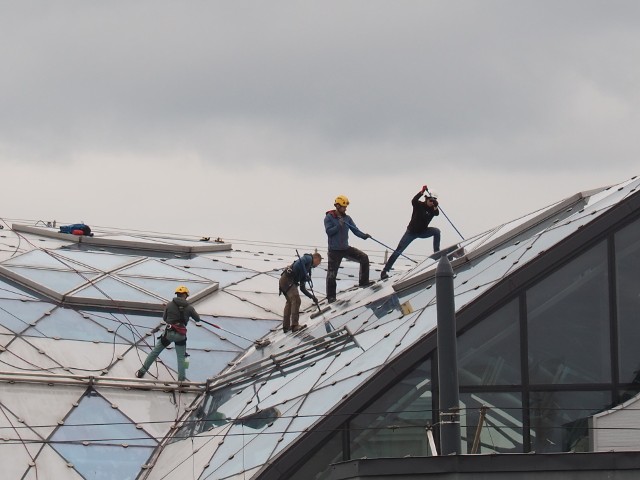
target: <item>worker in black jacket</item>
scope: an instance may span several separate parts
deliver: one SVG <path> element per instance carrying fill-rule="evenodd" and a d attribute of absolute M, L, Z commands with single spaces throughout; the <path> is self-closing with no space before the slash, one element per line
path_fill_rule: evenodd
<path fill-rule="evenodd" d="M 381 273 L 381 279 L 388 279 L 388 273 L 397 259 L 404 251 L 409 246 L 412 241 L 418 238 L 428 238 L 433 237 L 433 245 L 434 253 L 440 251 L 440 242 L 441 234 L 439 229 L 429 225 L 433 218 L 439 215 L 438 203 L 436 197 L 430 194 L 426 194 L 427 186 L 426 185 L 412 198 L 411 202 L 413 209 L 411 219 L 406 231 L 400 241 L 396 249 L 389 258 Z M 420 201 L 420 197 L 425 193 L 425 201 Z"/>

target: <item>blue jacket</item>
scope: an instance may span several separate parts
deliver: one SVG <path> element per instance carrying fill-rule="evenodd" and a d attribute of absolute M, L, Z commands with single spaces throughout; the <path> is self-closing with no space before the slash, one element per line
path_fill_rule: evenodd
<path fill-rule="evenodd" d="M 304 283 L 310 281 L 311 277 L 311 273 L 312 263 L 313 258 L 311 254 L 304 254 L 292 264 L 292 278 L 298 286 L 299 285 L 304 286 Z"/>
<path fill-rule="evenodd" d="M 324 220 L 325 230 L 328 236 L 328 250 L 345 250 L 349 247 L 348 238 L 349 229 L 357 236 L 363 239 L 369 238 L 368 235 L 359 230 L 349 215 L 339 217 L 335 209 L 327 212 Z M 342 225 L 340 222 L 342 219 Z"/>
<path fill-rule="evenodd" d="M 295 283 L 295 285 L 299 285 L 301 291 L 308 297 L 316 302 L 318 302 L 313 295 L 307 290 L 306 285 L 307 281 L 311 286 L 311 273 L 313 258 L 311 254 L 303 254 L 300 258 L 293 263 L 290 268 L 290 275 L 291 281 Z"/>

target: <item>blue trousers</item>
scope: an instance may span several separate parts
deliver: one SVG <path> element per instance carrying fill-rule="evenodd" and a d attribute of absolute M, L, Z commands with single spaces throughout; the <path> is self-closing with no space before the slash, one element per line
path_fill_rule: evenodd
<path fill-rule="evenodd" d="M 173 330 L 167 330 L 165 336 L 168 343 L 164 344 L 162 340 L 159 341 L 147 357 L 141 369 L 145 374 L 150 367 L 163 350 L 171 343 L 175 343 L 175 347 L 177 359 L 178 375 L 178 381 L 182 381 L 186 380 L 185 365 L 186 341 L 187 337 L 178 333 Z"/>
<path fill-rule="evenodd" d="M 387 272 L 390 270 L 397 259 L 411 243 L 414 240 L 418 238 L 428 238 L 433 237 L 433 245 L 434 253 L 440 251 L 440 242 L 441 234 L 439 229 L 434 227 L 428 227 L 426 230 L 420 233 L 413 233 L 406 231 L 399 243 L 396 249 L 389 258 L 383 270 Z"/>

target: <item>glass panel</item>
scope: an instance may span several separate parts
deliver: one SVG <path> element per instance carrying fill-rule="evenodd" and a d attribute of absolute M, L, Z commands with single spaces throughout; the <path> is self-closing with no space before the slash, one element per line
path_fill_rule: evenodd
<path fill-rule="evenodd" d="M 194 321 L 190 321 L 188 325 L 188 344 L 189 348 L 211 351 L 224 351 L 238 353 L 245 351 L 228 340 L 223 340 L 219 337 L 225 337 L 225 332 L 200 322 L 197 326 Z"/>
<path fill-rule="evenodd" d="M 537 453 L 554 452 L 584 452 L 589 450 L 589 443 L 588 418 L 594 414 L 610 407 L 611 403 L 610 391 L 583 392 L 531 392 L 530 397 L 531 449 Z"/>
<path fill-rule="evenodd" d="M 73 296 L 83 298 L 93 298 L 141 302 L 152 303 L 159 303 L 160 299 L 146 294 L 140 291 L 122 283 L 110 277 L 108 277 L 75 293 Z"/>
<path fill-rule="evenodd" d="M 529 372 L 531 384 L 600 383 L 609 381 L 611 376 L 610 360 L 608 284 L 606 242 L 601 243 L 564 266 L 527 291 L 527 304 L 529 347 Z"/>
<path fill-rule="evenodd" d="M 63 260 L 67 258 L 75 262 L 75 264 L 69 264 L 73 267 L 76 264 L 86 265 L 102 272 L 108 272 L 139 260 L 142 257 L 115 254 L 111 253 L 101 253 L 93 251 L 89 252 L 83 251 L 75 251 L 65 250 L 64 252 L 58 251 L 55 253 Z M 80 268 L 76 266 L 74 269 Z"/>
<path fill-rule="evenodd" d="M 460 394 L 461 416 L 461 426 L 462 454 L 472 453 L 474 443 L 481 417 L 481 412 L 484 406 L 485 413 L 477 448 L 475 453 L 523 453 L 522 395 L 518 392 L 483 392 L 474 394 L 464 393 Z"/>
<path fill-rule="evenodd" d="M 365 457 L 370 458 L 416 456 L 430 455 L 425 427 L 433 422 L 431 382 L 431 361 L 427 360 L 416 367 L 392 387 L 388 389 L 376 400 L 353 420 L 349 423 L 350 437 L 350 450 L 352 459 Z"/>
<path fill-rule="evenodd" d="M 640 336 L 640 220 L 637 220 L 615 234 L 617 303 L 620 382 L 625 383 L 640 383 L 640 350 L 637 345 Z"/>
<path fill-rule="evenodd" d="M 242 349 L 246 349 L 259 339 L 266 335 L 273 328 L 280 325 L 281 321 L 280 322 L 265 320 L 254 320 L 239 318 L 233 318 L 202 316 L 204 320 L 217 326 L 218 328 L 214 330 L 221 337 L 236 345 Z"/>
<path fill-rule="evenodd" d="M 256 275 L 258 273 L 248 270 L 238 269 L 229 265 L 229 269 L 213 268 L 209 269 L 197 268 L 191 268 L 188 270 L 200 276 L 214 281 L 219 282 L 219 288 L 223 288 L 231 284 L 233 284 Z"/>
<path fill-rule="evenodd" d="M 516 299 L 463 333 L 459 335 L 457 348 L 459 365 L 459 379 L 460 385 L 515 385 L 521 383 L 520 352 L 520 337 L 518 299 Z"/>
<path fill-rule="evenodd" d="M 112 331 L 120 337 L 133 344 L 140 340 L 146 333 L 154 328 L 159 326 L 162 318 L 161 313 L 152 316 L 128 314 L 119 314 L 103 312 L 89 312 L 83 311 L 82 315 L 89 315 L 93 321 L 105 327 L 108 331 Z"/>
<path fill-rule="evenodd" d="M 228 367 L 228 363 L 238 356 L 238 353 L 232 352 L 219 352 L 221 351 L 208 352 L 192 349 L 188 340 L 187 346 L 189 355 L 189 366 L 186 371 L 186 375 L 189 381 L 203 382 L 219 373 L 224 369 Z M 164 363 L 177 372 L 175 348 L 170 350 L 166 349 L 162 352 L 161 357 Z"/>
<path fill-rule="evenodd" d="M 143 464 L 145 464 L 153 451 L 151 447 L 130 446 L 126 448 L 121 446 L 112 446 L 61 444 L 52 445 L 68 462 L 72 463 L 75 469 L 87 480 L 101 480 L 112 479 L 133 480 L 137 478 Z"/>
<path fill-rule="evenodd" d="M 70 291 L 96 279 L 98 274 L 67 272 L 35 269 L 23 267 L 12 267 L 11 270 L 16 273 L 29 280 L 44 286 L 56 292 L 65 293 Z"/>
<path fill-rule="evenodd" d="M 40 267 L 47 268 L 65 270 L 70 270 L 74 268 L 64 262 L 64 259 L 61 261 L 56 258 L 52 255 L 49 255 L 48 251 L 42 250 L 34 250 L 23 255 L 17 256 L 3 262 L 4 266 L 16 265 Z"/>
<path fill-rule="evenodd" d="M 88 319 L 83 318 L 79 313 L 73 310 L 62 308 L 56 308 L 52 313 L 38 322 L 36 326 L 27 329 L 23 335 L 42 336 L 52 338 L 58 337 L 64 339 L 110 342 L 115 341 L 114 334 L 109 332 L 101 326 Z"/>
<path fill-rule="evenodd" d="M 118 271 L 118 275 L 127 276 L 140 276 L 161 278 L 179 280 L 205 281 L 206 279 L 195 275 L 191 273 L 191 270 L 187 271 L 181 268 L 174 266 L 155 260 L 147 260 L 147 261 L 140 263 L 128 268 Z"/>
<path fill-rule="evenodd" d="M 111 406 L 106 400 L 94 393 L 91 393 L 82 398 L 78 406 L 74 408 L 66 419 L 64 425 L 60 426 L 50 439 L 55 443 L 54 448 L 58 448 L 57 442 L 78 442 L 89 441 L 94 444 L 99 443 L 105 445 L 120 445 L 124 443 L 130 445 L 155 447 L 156 441 L 141 430 L 119 411 Z M 72 463 L 76 463 L 74 458 Z"/>
<path fill-rule="evenodd" d="M 20 291 L 19 288 L 10 285 L 4 282 L 0 281 L 0 299 L 26 299 L 35 300 L 35 298 L 29 295 L 25 292 Z"/>
<path fill-rule="evenodd" d="M 342 438 L 342 432 L 338 431 L 337 433 L 333 434 L 325 444 L 315 450 L 311 456 L 298 471 L 289 477 L 292 480 L 325 480 L 331 478 L 331 464 L 339 462 L 343 460 Z"/>
<path fill-rule="evenodd" d="M 0 300 L 0 324 L 16 333 L 20 333 L 31 325 L 29 324 L 37 321 L 47 312 L 55 308 L 55 306 L 46 302 L 36 301 L 1 300 Z"/>
<path fill-rule="evenodd" d="M 161 280 L 144 278 L 128 277 L 123 277 L 123 280 L 139 287 L 144 290 L 148 291 L 168 300 L 172 298 L 174 295 L 175 290 L 178 285 L 176 280 Z M 198 293 L 211 285 L 210 283 L 196 283 L 191 281 L 179 280 L 180 284 L 186 286 L 192 296 Z"/>

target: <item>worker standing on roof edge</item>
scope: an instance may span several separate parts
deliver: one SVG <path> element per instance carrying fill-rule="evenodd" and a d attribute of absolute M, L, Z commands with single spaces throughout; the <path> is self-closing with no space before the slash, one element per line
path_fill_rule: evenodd
<path fill-rule="evenodd" d="M 298 286 L 303 293 L 315 303 L 318 302 L 317 298 L 306 289 L 305 283 L 311 281 L 311 269 L 316 267 L 322 262 L 322 256 L 317 253 L 303 255 L 284 270 L 280 277 L 279 286 L 280 293 L 284 294 L 286 301 L 283 314 L 283 330 L 285 334 L 291 329 L 292 332 L 296 332 L 306 327 L 306 325 L 299 325 L 299 310 L 301 302 Z"/>
<path fill-rule="evenodd" d="M 324 224 L 328 239 L 328 261 L 326 283 L 326 294 L 328 302 L 332 304 L 336 299 L 336 284 L 337 274 L 343 257 L 360 263 L 359 279 L 359 286 L 365 287 L 374 283 L 369 280 L 369 258 L 365 253 L 348 245 L 348 234 L 350 229 L 357 236 L 366 240 L 372 236 L 359 230 L 350 216 L 345 213 L 349 203 L 348 197 L 340 194 L 334 201 L 335 209 L 326 212 Z"/>
<path fill-rule="evenodd" d="M 186 326 L 190 318 L 200 322 L 200 318 L 194 307 L 190 305 L 187 299 L 189 295 L 189 289 L 185 286 L 178 286 L 175 291 L 176 297 L 166 305 L 163 315 L 163 320 L 167 325 L 165 331 L 159 338 L 160 341 L 152 350 L 147 357 L 142 367 L 135 374 L 137 378 L 142 378 L 162 351 L 173 342 L 176 350 L 178 373 L 178 381 L 182 381 L 186 380 L 185 369 L 186 345 L 187 341 L 187 330 Z"/>
<path fill-rule="evenodd" d="M 409 245 L 414 240 L 418 238 L 426 238 L 433 237 L 433 245 L 434 253 L 440 251 L 440 243 L 441 233 L 439 229 L 434 227 L 428 227 L 434 216 L 438 216 L 439 213 L 437 197 L 432 194 L 425 194 L 427 187 L 425 184 L 420 191 L 412 198 L 411 202 L 413 209 L 411 219 L 404 234 L 401 239 L 397 247 L 386 263 L 380 275 L 381 279 L 388 279 L 388 273 L 397 259 Z M 424 194 L 426 199 L 421 202 L 419 197 Z"/>

